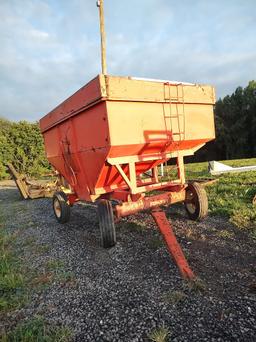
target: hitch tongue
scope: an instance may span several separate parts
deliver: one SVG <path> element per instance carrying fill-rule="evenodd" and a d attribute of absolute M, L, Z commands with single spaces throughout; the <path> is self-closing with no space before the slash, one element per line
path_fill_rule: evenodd
<path fill-rule="evenodd" d="M 182 250 L 176 238 L 171 225 L 166 216 L 165 212 L 159 208 L 151 210 L 151 214 L 153 218 L 165 240 L 167 247 L 169 251 L 176 263 L 183 277 L 188 280 L 193 280 L 196 278 L 188 263 Z"/>

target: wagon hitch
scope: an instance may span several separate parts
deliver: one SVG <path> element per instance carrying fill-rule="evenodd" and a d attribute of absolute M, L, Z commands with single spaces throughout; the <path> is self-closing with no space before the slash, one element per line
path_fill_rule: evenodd
<path fill-rule="evenodd" d="M 150 211 L 153 218 L 165 240 L 168 249 L 173 258 L 177 265 L 183 277 L 187 280 L 193 280 L 196 278 L 193 272 L 190 268 L 182 250 L 176 238 L 171 225 L 168 220 L 164 211 L 159 207 L 164 205 L 168 205 L 179 202 L 184 202 L 186 198 L 186 192 L 185 187 L 181 187 L 175 192 L 166 192 L 162 194 L 144 197 L 134 202 L 125 202 L 120 205 L 115 205 L 115 214 L 116 218 L 119 218 L 135 214 L 141 211 Z"/>
<path fill-rule="evenodd" d="M 176 238 L 171 225 L 168 220 L 164 211 L 159 208 L 151 209 L 151 214 L 160 231 L 164 238 L 169 251 L 176 263 L 183 277 L 187 280 L 193 280 L 196 278 L 193 272 L 189 266 L 184 254 Z"/>

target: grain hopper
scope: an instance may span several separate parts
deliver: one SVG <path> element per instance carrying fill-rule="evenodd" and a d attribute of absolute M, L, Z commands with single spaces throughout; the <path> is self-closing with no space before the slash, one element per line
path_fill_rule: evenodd
<path fill-rule="evenodd" d="M 97 202 L 102 246 L 111 247 L 116 244 L 115 220 L 143 210 L 149 210 L 163 234 L 168 246 L 184 277 L 193 278 L 193 273 L 189 267 L 174 235 L 169 222 L 160 207 L 179 202 L 183 202 L 190 219 L 200 219 L 206 216 L 208 205 L 205 190 L 197 183 L 187 184 L 185 179 L 183 158 L 193 154 L 206 143 L 215 138 L 213 107 L 215 100 L 214 89 L 210 86 L 179 82 L 111 76 L 104 72 L 96 77 L 40 120 L 40 126 L 44 139 L 47 158 L 52 166 L 59 172 L 64 190 L 56 193 L 53 199 L 53 210 L 58 221 L 65 224 L 69 219 L 71 206 L 78 201 Z M 175 179 L 163 180 L 158 174 L 158 166 L 172 158 L 177 167 L 177 175 Z"/>

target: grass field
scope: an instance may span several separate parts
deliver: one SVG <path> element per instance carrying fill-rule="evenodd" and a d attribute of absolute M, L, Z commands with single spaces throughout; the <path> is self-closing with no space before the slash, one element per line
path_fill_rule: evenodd
<path fill-rule="evenodd" d="M 209 208 L 210 214 L 215 215 L 217 214 L 228 217 L 231 222 L 241 229 L 249 229 L 256 238 L 255 228 L 256 230 L 256 208 L 252 205 L 252 200 L 256 193 L 256 174 L 255 170 L 250 172 L 232 173 L 220 175 L 212 178 L 218 178 L 217 182 L 205 188 L 208 194 L 209 202 Z M 207 178 L 212 176 L 208 173 L 208 162 L 203 163 L 187 164 L 186 167 L 186 176 L 188 180 L 194 179 Z M 256 165 L 256 158 L 252 159 L 246 159 L 226 161 L 222 162 L 233 167 L 239 166 Z"/>

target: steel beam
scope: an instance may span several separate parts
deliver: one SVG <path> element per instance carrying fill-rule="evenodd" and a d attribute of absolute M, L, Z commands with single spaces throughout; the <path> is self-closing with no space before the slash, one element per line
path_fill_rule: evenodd
<path fill-rule="evenodd" d="M 151 214 L 155 221 L 160 231 L 164 238 L 169 251 L 176 263 L 184 279 L 192 280 L 196 278 L 193 272 L 190 268 L 182 250 L 176 238 L 171 225 L 170 224 L 166 216 L 165 212 L 164 212 L 159 208 L 157 208 L 153 210 L 152 209 Z"/>

